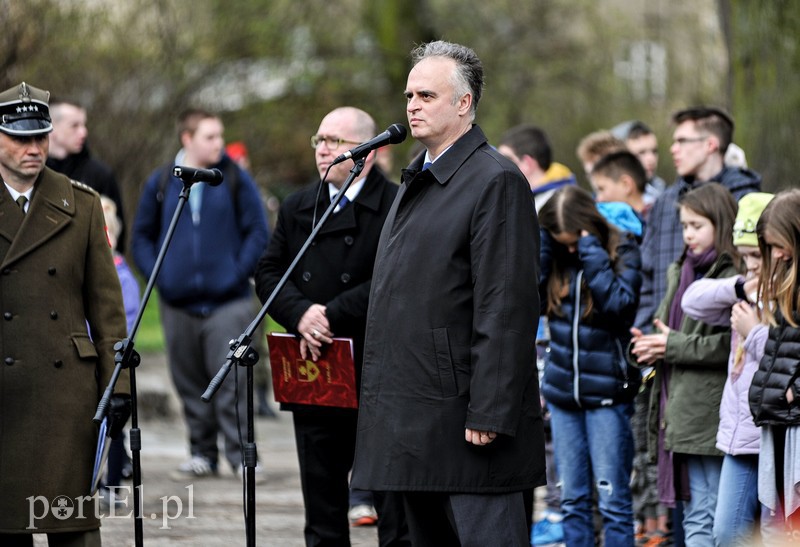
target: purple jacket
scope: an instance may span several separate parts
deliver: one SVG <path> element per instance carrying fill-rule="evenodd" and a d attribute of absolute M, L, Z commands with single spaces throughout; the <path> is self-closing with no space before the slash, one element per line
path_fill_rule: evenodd
<path fill-rule="evenodd" d="M 720 408 L 720 422 L 715 446 L 726 454 L 735 455 L 758 454 L 760 445 L 761 431 L 754 423 L 750 410 L 748 397 L 750 385 L 763 355 L 768 332 L 767 326 L 762 324 L 756 326 L 749 334 L 744 343 L 744 365 L 737 378 L 733 372 L 736 351 L 739 343 L 737 332 L 732 331 L 731 352 L 728 364 L 728 375 L 724 388 Z M 693 318 L 714 325 L 730 325 L 731 308 L 739 300 L 735 293 L 735 283 L 740 276 L 722 279 L 701 279 L 691 284 L 684 294 L 681 303 L 684 313 Z"/>

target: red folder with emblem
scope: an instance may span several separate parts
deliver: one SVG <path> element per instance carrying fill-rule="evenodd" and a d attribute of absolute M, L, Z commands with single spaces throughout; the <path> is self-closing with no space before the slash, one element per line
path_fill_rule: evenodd
<path fill-rule="evenodd" d="M 301 358 L 299 338 L 287 333 L 268 333 L 267 337 L 275 400 L 282 403 L 293 403 L 350 408 L 357 408 L 357 401 L 353 341 L 348 338 L 334 338 L 333 343 L 324 345 L 320 358 L 316 361 Z"/>

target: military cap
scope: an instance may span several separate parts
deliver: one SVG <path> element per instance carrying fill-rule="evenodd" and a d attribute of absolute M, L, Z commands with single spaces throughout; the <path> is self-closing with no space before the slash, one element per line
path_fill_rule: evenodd
<path fill-rule="evenodd" d="M 38 89 L 24 82 L 0 93 L 0 131 L 13 136 L 31 136 L 49 133 L 52 129 L 52 125 L 49 110 L 48 100 L 50 95 L 49 91 Z"/>

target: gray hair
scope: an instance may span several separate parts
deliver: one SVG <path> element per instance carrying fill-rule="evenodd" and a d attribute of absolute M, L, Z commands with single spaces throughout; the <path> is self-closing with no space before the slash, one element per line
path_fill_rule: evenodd
<path fill-rule="evenodd" d="M 483 75 L 483 68 L 480 60 L 472 49 L 458 44 L 442 41 L 434 41 L 416 47 L 411 53 L 412 62 L 414 66 L 424 59 L 431 57 L 443 57 L 451 59 L 456 62 L 456 69 L 453 74 L 453 82 L 454 91 L 453 104 L 457 103 L 462 96 L 468 93 L 472 94 L 472 102 L 470 112 L 471 119 L 474 120 L 476 111 L 482 92 L 484 84 Z"/>

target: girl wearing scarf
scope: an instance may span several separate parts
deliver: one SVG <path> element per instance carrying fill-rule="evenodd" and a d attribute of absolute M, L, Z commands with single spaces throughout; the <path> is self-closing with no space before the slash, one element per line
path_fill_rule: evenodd
<path fill-rule="evenodd" d="M 684 315 L 680 301 L 688 286 L 698 279 L 731 277 L 737 273 L 738 255 L 730 237 L 738 205 L 727 189 L 716 183 L 709 183 L 687 193 L 678 200 L 685 247 L 681 258 L 669 267 L 667 291 L 655 315 L 653 334 L 644 334 L 638 329 L 632 329 L 631 360 L 640 366 L 655 365 L 655 375 L 648 417 L 649 432 L 648 447 L 658 466 L 658 486 L 660 501 L 669 507 L 675 507 L 676 499 L 685 500 L 683 526 L 687 546 L 714 546 L 713 526 L 723 455 L 715 446 L 720 404 L 726 378 L 731 336 L 730 326 L 711 325 Z"/>

